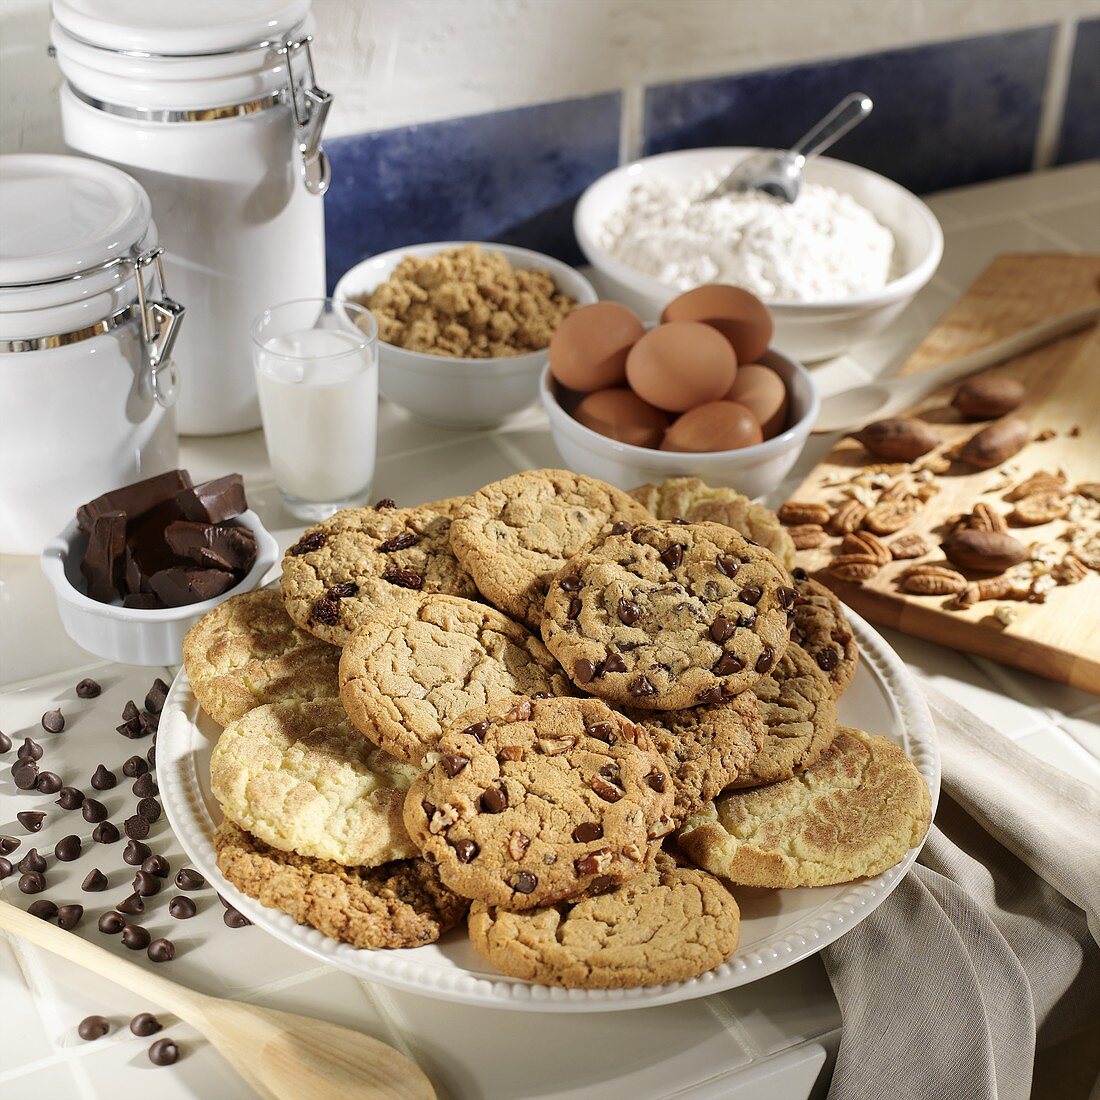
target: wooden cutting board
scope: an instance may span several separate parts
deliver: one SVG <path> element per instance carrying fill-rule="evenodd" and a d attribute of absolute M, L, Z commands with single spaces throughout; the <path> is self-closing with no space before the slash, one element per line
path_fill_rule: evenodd
<path fill-rule="evenodd" d="M 913 596 L 900 591 L 898 578 L 914 561 L 894 561 L 861 586 L 832 578 L 827 568 L 841 541 L 832 537 L 825 546 L 798 552 L 799 563 L 867 619 L 959 650 L 985 657 L 1100 694 L 1100 573 L 1092 572 L 1081 582 L 1052 590 L 1043 603 L 1010 601 L 1018 616 L 1006 626 L 993 615 L 994 608 L 1009 601 L 984 601 L 964 611 L 945 609 L 946 596 Z M 987 373 L 1018 377 L 1026 385 L 1027 397 L 1017 414 L 1028 420 L 1033 437 L 1048 430 L 1056 434 L 1044 442 L 1031 442 L 1011 460 L 1008 477 L 997 469 L 975 472 L 957 463 L 935 481 L 942 490 L 927 503 L 906 530 L 924 533 L 936 549 L 918 562 L 944 561 L 938 546 L 950 517 L 971 511 L 979 498 L 1006 515 L 1014 506 L 1003 499 L 1008 489 L 1034 471 L 1065 469 L 1071 486 L 1084 481 L 1100 481 L 1100 328 L 1094 328 L 1029 353 Z M 1100 256 L 1004 255 L 995 260 L 938 323 L 903 366 L 900 374 L 921 372 L 1039 321 L 1100 300 Z M 867 464 L 877 462 L 852 438 L 838 443 L 790 499 L 836 504 L 844 500 L 842 487 Z M 909 410 L 930 422 L 948 446 L 968 437 L 984 424 L 962 421 L 950 404 L 953 386 Z M 1009 529 L 1025 545 L 1038 541 L 1064 549 L 1065 519 L 1038 526 Z M 973 581 L 989 574 L 967 574 Z M 1100 532 L 1100 523 L 1087 521 Z"/>

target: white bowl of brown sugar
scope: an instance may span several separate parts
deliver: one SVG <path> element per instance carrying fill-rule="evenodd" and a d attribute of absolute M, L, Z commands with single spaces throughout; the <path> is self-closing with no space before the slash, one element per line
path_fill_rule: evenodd
<path fill-rule="evenodd" d="M 354 265 L 338 282 L 333 296 L 370 307 L 379 325 L 380 393 L 422 421 L 445 429 L 468 430 L 494 427 L 537 400 L 540 376 L 548 360 L 548 342 L 557 323 L 571 307 L 596 302 L 597 294 L 586 278 L 567 264 L 543 254 L 514 246 L 483 242 L 448 241 L 417 245 L 382 253 Z"/>

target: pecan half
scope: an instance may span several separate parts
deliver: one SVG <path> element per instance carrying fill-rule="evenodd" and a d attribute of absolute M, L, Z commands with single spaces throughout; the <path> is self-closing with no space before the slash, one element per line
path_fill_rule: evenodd
<path fill-rule="evenodd" d="M 1020 499 L 1010 516 L 1012 523 L 1023 526 L 1034 526 L 1066 517 L 1070 508 L 1070 499 L 1059 492 L 1039 492 Z"/>
<path fill-rule="evenodd" d="M 787 529 L 796 549 L 807 549 L 819 547 L 827 541 L 827 535 L 823 527 L 817 524 L 795 524 Z"/>
<path fill-rule="evenodd" d="M 856 499 L 849 499 L 840 505 L 830 520 L 829 528 L 835 535 L 844 535 L 857 530 L 861 527 L 869 509 Z"/>
<path fill-rule="evenodd" d="M 779 507 L 777 514 L 781 522 L 786 525 L 791 526 L 802 524 L 811 524 L 824 525 L 830 519 L 830 510 L 824 503 L 788 501 Z"/>
<path fill-rule="evenodd" d="M 834 559 L 830 566 L 830 573 L 838 579 L 855 583 L 861 583 L 873 577 L 880 569 L 878 562 L 871 556 L 864 554 L 843 554 Z"/>
<path fill-rule="evenodd" d="M 903 574 L 900 583 L 903 590 L 909 593 L 920 595 L 948 595 L 960 592 L 967 587 L 966 578 L 960 573 L 949 567 L 932 563 L 913 566 Z"/>
<path fill-rule="evenodd" d="M 889 545 L 889 549 L 893 558 L 899 560 L 911 559 L 923 556 L 932 550 L 932 544 L 922 535 L 915 533 L 898 535 Z"/>
<path fill-rule="evenodd" d="M 875 505 L 868 513 L 864 521 L 864 526 L 875 534 L 882 535 L 895 533 L 909 524 L 917 510 L 917 502 L 910 500 L 905 501 L 886 501 Z"/>
<path fill-rule="evenodd" d="M 1032 495 L 1042 493 L 1052 493 L 1063 494 L 1067 492 L 1067 480 L 1064 474 L 1060 470 L 1053 473 L 1041 470 L 1035 472 L 1026 479 L 1018 484 L 1004 496 L 1004 500 L 1014 503 Z"/>
<path fill-rule="evenodd" d="M 892 559 L 892 554 L 883 542 L 874 534 L 870 532 L 864 531 L 846 535 L 841 545 L 841 553 L 845 555 L 858 554 L 866 555 L 880 565 L 888 564 Z"/>

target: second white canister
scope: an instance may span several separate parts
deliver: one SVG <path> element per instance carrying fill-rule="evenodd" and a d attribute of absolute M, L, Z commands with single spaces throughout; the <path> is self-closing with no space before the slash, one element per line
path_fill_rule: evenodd
<path fill-rule="evenodd" d="M 250 353 L 249 328 L 252 319 L 273 303 L 325 294 L 323 196 L 330 174 L 319 136 L 332 98 L 315 84 L 310 51 L 310 0 L 80 0 L 53 0 L 52 41 L 62 73 L 61 110 L 65 142 L 74 151 L 119 165 L 148 191 L 159 230 L 167 278 L 190 313 L 174 352 L 181 382 L 177 410 L 179 429 L 184 434 L 221 434 L 259 428 L 260 416 Z"/>

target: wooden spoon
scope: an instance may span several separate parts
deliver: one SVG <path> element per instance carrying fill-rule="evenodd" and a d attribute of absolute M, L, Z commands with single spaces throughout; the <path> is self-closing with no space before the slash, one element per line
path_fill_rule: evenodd
<path fill-rule="evenodd" d="M 264 1100 L 434 1100 L 436 1094 L 427 1077 L 415 1063 L 386 1044 L 352 1029 L 295 1014 L 201 994 L 111 953 L 0 900 L 0 927 L 97 974 L 171 1011 L 200 1031 Z"/>
<path fill-rule="evenodd" d="M 818 418 L 812 430 L 815 434 L 860 428 L 870 421 L 889 417 L 913 405 L 935 391 L 1087 327 L 1100 319 L 1100 302 L 1048 319 L 937 367 L 914 375 L 889 378 L 873 382 L 833 395 L 822 402 Z"/>

